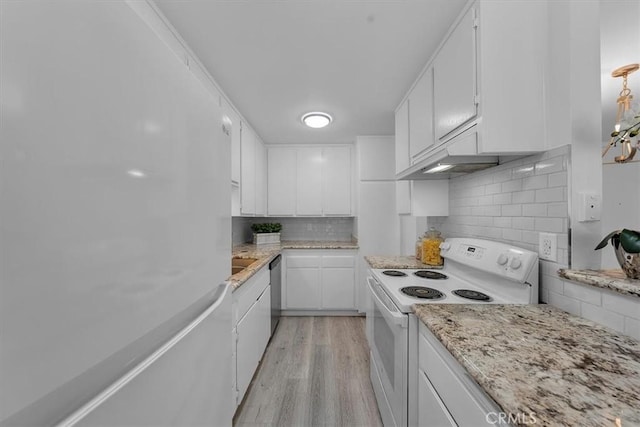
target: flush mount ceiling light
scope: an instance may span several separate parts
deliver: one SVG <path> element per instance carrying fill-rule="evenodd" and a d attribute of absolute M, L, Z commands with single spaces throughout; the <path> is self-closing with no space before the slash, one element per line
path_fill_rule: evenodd
<path fill-rule="evenodd" d="M 326 126 L 332 122 L 332 118 L 329 114 L 322 112 L 310 112 L 303 115 L 301 121 L 307 126 L 313 128 L 322 128 Z"/>

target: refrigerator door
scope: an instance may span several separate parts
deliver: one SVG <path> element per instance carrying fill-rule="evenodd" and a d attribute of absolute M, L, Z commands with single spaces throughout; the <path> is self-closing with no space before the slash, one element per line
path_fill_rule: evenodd
<path fill-rule="evenodd" d="M 120 1 L 0 2 L 0 84 L 2 88 L 0 128 L 0 273 L 0 425 L 54 425 L 114 382 L 178 331 L 170 321 L 186 312 L 197 313 L 191 309 L 230 275 L 231 234 L 230 199 L 230 139 L 223 131 L 219 96 L 195 76 L 184 61 L 146 20 L 155 13 L 149 3 Z M 224 349 L 231 333 L 231 325 L 223 339 L 210 343 Z M 178 365 L 187 364 L 186 356 L 170 356 Z M 152 410 L 163 410 L 162 400 Z M 147 6 L 147 15 L 137 12 Z M 185 370 L 176 367 L 176 376 Z"/>
<path fill-rule="evenodd" d="M 64 426 L 194 426 L 230 426 L 235 406 L 229 388 L 231 381 L 231 343 L 229 339 L 231 322 L 231 289 L 229 285 L 220 285 L 215 301 L 211 306 L 166 343 L 111 386 L 59 425 Z"/>

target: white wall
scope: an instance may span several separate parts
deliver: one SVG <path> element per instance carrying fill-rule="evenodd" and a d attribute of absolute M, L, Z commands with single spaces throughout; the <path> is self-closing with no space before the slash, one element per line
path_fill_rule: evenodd
<path fill-rule="evenodd" d="M 603 148 L 608 141 L 615 119 L 616 101 L 622 86 L 622 78 L 611 78 L 612 70 L 627 64 L 640 62 L 640 25 L 640 3 L 636 0 L 602 0 L 600 6 L 601 44 L 602 136 Z M 627 228 L 640 230 L 640 162 L 621 164 L 611 164 L 613 157 L 620 154 L 620 148 L 612 148 L 604 159 L 603 172 L 603 203 L 602 230 L 603 234 L 616 229 Z M 601 251 L 603 268 L 619 268 L 612 249 L 606 248 Z M 640 70 L 628 77 L 628 84 L 637 101 L 640 100 Z M 624 11 L 624 23 L 620 21 L 621 11 Z M 632 22 L 637 24 L 626 25 Z"/>

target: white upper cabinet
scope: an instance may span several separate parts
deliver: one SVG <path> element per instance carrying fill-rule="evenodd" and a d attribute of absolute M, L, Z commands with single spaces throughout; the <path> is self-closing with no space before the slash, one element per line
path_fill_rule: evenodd
<path fill-rule="evenodd" d="M 352 215 L 352 148 L 348 146 L 291 146 L 285 147 L 271 145 L 268 149 L 268 216 L 348 216 Z"/>
<path fill-rule="evenodd" d="M 435 134 L 438 139 L 442 140 L 453 131 L 477 116 L 476 95 L 476 39 L 475 8 L 471 8 L 465 14 L 436 57 L 434 63 Z"/>
<path fill-rule="evenodd" d="M 268 179 L 268 215 L 273 216 L 283 216 L 294 215 L 296 206 L 296 197 L 297 149 L 278 146 L 271 146 L 267 149 Z"/>
<path fill-rule="evenodd" d="M 433 145 L 434 141 L 433 111 L 434 93 L 433 68 L 430 66 L 418 81 L 408 97 L 409 113 L 409 153 L 412 160 Z"/>
<path fill-rule="evenodd" d="M 245 126 L 242 130 L 241 139 L 241 182 L 240 186 L 241 202 L 241 215 L 254 215 L 256 212 L 256 190 L 255 186 L 256 176 L 256 150 L 257 138 L 251 129 Z"/>
<path fill-rule="evenodd" d="M 228 119 L 231 130 L 231 181 L 235 184 L 239 184 L 241 177 L 241 130 L 240 117 L 230 104 L 223 98 L 222 104 L 223 112 L 226 119 Z"/>
<path fill-rule="evenodd" d="M 322 151 L 322 194 L 323 204 L 322 213 L 325 215 L 349 215 L 352 213 L 351 204 L 352 204 L 351 191 L 352 186 L 351 167 L 352 162 L 351 155 L 351 147 L 324 147 Z"/>
<path fill-rule="evenodd" d="M 525 1 L 493 0 L 478 2 L 479 16 L 478 39 L 479 44 L 480 114 L 482 118 L 478 150 L 482 153 L 531 153 L 545 150 L 545 91 L 548 85 L 548 53 L 549 49 L 548 36 L 548 1 Z"/>
<path fill-rule="evenodd" d="M 296 213 L 299 215 L 310 215 L 317 216 L 322 215 L 323 211 L 322 184 L 322 149 L 319 147 L 298 148 L 297 173 L 297 200 Z"/>
<path fill-rule="evenodd" d="M 402 176 L 412 174 L 421 168 L 420 162 L 445 145 L 452 149 L 471 127 L 478 136 L 474 146 L 465 146 L 465 155 L 483 154 L 492 155 L 525 155 L 545 150 L 545 96 L 549 57 L 548 34 L 548 1 L 531 1 L 493 0 L 475 2 L 464 11 L 403 102 L 396 111 L 396 174 Z M 431 95 L 429 84 L 431 78 L 433 83 Z"/>
<path fill-rule="evenodd" d="M 243 126 L 241 132 L 241 180 L 240 184 L 241 206 L 241 215 L 266 215 L 267 209 L 267 202 L 266 198 L 267 186 L 266 182 L 267 178 L 267 166 L 266 149 L 262 141 L 254 131 L 249 126 Z"/>
<path fill-rule="evenodd" d="M 267 154 L 265 146 L 261 140 L 256 140 L 256 161 L 255 194 L 255 205 L 256 203 L 255 211 L 256 215 L 260 215 L 263 216 L 267 214 Z"/>
<path fill-rule="evenodd" d="M 396 111 L 395 116 L 395 157 L 396 173 L 400 173 L 410 166 L 409 155 L 409 101 L 405 100 Z"/>

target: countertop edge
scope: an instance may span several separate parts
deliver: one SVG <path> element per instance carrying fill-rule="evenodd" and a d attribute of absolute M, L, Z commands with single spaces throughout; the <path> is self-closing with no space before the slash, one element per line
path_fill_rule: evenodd
<path fill-rule="evenodd" d="M 231 258 L 256 258 L 257 260 L 242 271 L 228 277 L 226 281 L 231 284 L 234 292 L 246 282 L 284 250 L 292 249 L 299 250 L 313 249 L 324 250 L 358 250 L 359 247 L 356 241 L 283 241 L 278 244 L 256 245 L 249 243 L 232 246 Z"/>
<path fill-rule="evenodd" d="M 574 270 L 561 268 L 557 272 L 560 278 L 603 289 L 607 289 L 620 294 L 640 298 L 640 280 L 625 278 L 621 270 Z M 620 274 L 623 277 L 615 277 Z"/>

